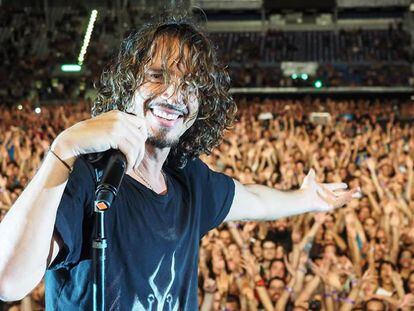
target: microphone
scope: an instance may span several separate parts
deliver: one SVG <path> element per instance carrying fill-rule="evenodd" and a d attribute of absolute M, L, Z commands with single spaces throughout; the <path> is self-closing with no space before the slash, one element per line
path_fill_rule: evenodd
<path fill-rule="evenodd" d="M 95 194 L 95 210 L 100 211 L 104 211 L 110 208 L 117 194 L 126 170 L 127 159 L 121 151 L 113 149 L 109 150 L 104 152 L 91 154 L 87 155 L 87 160 L 99 168 L 103 169 L 103 176 L 99 182 Z"/>

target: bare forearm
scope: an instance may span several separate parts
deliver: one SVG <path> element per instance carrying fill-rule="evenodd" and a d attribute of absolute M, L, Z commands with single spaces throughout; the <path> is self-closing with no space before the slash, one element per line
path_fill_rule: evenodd
<path fill-rule="evenodd" d="M 411 168 L 409 168 L 408 176 L 408 180 L 406 186 L 405 193 L 405 197 L 408 203 L 411 199 L 412 188 L 413 182 L 413 174 L 414 176 L 413 169 Z"/>
<path fill-rule="evenodd" d="M 372 170 L 370 171 L 372 180 L 377 192 L 380 199 L 383 199 L 384 197 L 384 192 L 379 183 L 379 181 L 377 176 L 375 170 Z"/>
<path fill-rule="evenodd" d="M 312 294 L 320 283 L 320 279 L 319 276 L 315 276 L 306 284 L 305 288 L 301 293 L 297 299 L 297 302 L 302 302 L 309 301 Z"/>
<path fill-rule="evenodd" d="M 381 214 L 382 212 L 382 211 L 377 201 L 372 193 L 368 192 L 367 195 L 373 209 L 376 213 Z"/>
<path fill-rule="evenodd" d="M 257 311 L 258 309 L 257 307 L 257 303 L 255 299 L 248 299 L 247 302 L 248 306 L 248 310 L 251 311 Z"/>
<path fill-rule="evenodd" d="M 352 289 L 349 295 L 341 306 L 340 311 L 351 311 L 354 307 L 357 301 L 359 292 L 360 290 L 360 286 L 358 285 Z"/>
<path fill-rule="evenodd" d="M 391 261 L 392 261 L 395 265 L 398 259 L 399 250 L 400 236 L 400 231 L 398 227 L 393 227 L 392 230 L 392 240 L 390 256 Z"/>
<path fill-rule="evenodd" d="M 257 286 L 256 289 L 258 295 L 260 300 L 264 307 L 266 311 L 273 311 L 274 309 L 271 300 L 267 291 L 265 287 L 263 286 Z"/>
<path fill-rule="evenodd" d="M 35 176 L 14 204 L 0 225 L 0 243 L 2 250 L 0 254 L 0 295 L 4 299 L 13 300 L 21 298 L 31 290 L 41 279 L 46 269 L 47 261 L 50 250 L 57 208 L 61 199 L 68 177 L 68 171 L 50 152 L 46 157 L 41 167 Z"/>
<path fill-rule="evenodd" d="M 324 283 L 325 299 L 324 299 L 326 311 L 334 311 L 335 309 L 334 302 L 332 296 L 332 289 L 329 285 L 325 284 Z"/>
<path fill-rule="evenodd" d="M 208 293 L 206 292 L 203 299 L 203 303 L 200 309 L 200 311 L 209 311 L 213 310 L 214 300 L 214 294 L 212 293 Z"/>
<path fill-rule="evenodd" d="M 275 310 L 277 311 L 281 311 L 286 310 L 286 306 L 288 302 L 290 296 L 293 291 L 293 287 L 295 283 L 295 277 L 293 277 L 286 287 L 286 288 L 278 300 L 275 306 Z"/>
<path fill-rule="evenodd" d="M 301 190 L 287 191 L 283 191 L 260 185 L 247 185 L 248 190 L 255 194 L 256 194 L 259 206 L 263 207 L 258 214 L 256 209 L 252 209 L 252 219 L 263 220 L 272 220 L 291 216 L 301 214 L 305 212 L 310 212 L 309 203 Z"/>
<path fill-rule="evenodd" d="M 354 264 L 354 266 L 357 271 L 358 275 L 360 275 L 360 265 L 361 257 L 359 248 L 356 241 L 356 232 L 351 229 L 353 228 L 347 228 L 348 243 L 350 251 L 352 261 Z"/>
<path fill-rule="evenodd" d="M 304 250 L 303 249 L 307 243 L 312 243 L 315 236 L 321 226 L 321 223 L 315 222 L 311 228 L 306 234 L 305 236 L 299 244 L 300 250 Z"/>
<path fill-rule="evenodd" d="M 332 232 L 332 235 L 335 241 L 337 246 L 343 251 L 345 251 L 347 247 L 346 243 L 345 242 L 336 232 Z"/>
<path fill-rule="evenodd" d="M 228 224 L 229 230 L 233 238 L 237 245 L 241 248 L 244 246 L 244 243 L 242 238 L 240 232 L 235 223 L 231 222 Z"/>

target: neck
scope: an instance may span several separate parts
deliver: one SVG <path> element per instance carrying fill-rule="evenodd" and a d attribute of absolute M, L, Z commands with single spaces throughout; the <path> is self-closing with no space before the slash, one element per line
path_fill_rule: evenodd
<path fill-rule="evenodd" d="M 161 172 L 163 166 L 167 158 L 171 148 L 165 148 L 161 149 L 157 148 L 150 144 L 146 143 L 145 148 L 145 153 L 142 161 L 139 167 L 140 172 L 144 174 L 149 177 L 152 176 L 158 176 Z"/>
<path fill-rule="evenodd" d="M 166 182 L 162 173 L 162 168 L 169 154 L 170 148 L 165 148 L 161 149 L 157 148 L 150 144 L 146 143 L 145 148 L 145 153 L 143 159 L 138 167 L 134 170 L 132 169 L 127 172 L 127 174 L 136 179 L 137 179 L 146 186 L 152 188 L 156 193 L 161 193 L 166 191 Z M 145 177 L 144 181 L 142 177 Z"/>

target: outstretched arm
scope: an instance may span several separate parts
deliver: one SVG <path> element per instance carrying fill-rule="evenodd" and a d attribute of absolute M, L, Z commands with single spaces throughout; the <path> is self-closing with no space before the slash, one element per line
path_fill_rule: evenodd
<path fill-rule="evenodd" d="M 360 198 L 359 189 L 344 191 L 348 186 L 343 183 L 334 183 L 324 184 L 316 182 L 313 168 L 306 177 L 300 189 L 292 191 L 282 191 L 260 185 L 243 185 L 239 182 L 235 180 L 235 196 L 230 211 L 225 220 L 225 221 L 248 220 L 272 220 L 304 213 L 320 211 L 325 212 L 344 205 L 354 198 Z"/>

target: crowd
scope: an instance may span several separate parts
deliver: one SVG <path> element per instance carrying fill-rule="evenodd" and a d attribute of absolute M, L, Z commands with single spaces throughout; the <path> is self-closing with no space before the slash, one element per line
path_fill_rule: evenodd
<path fill-rule="evenodd" d="M 239 109 L 238 120 L 233 129 L 227 133 L 221 145 L 202 159 L 213 169 L 224 172 L 244 183 L 258 183 L 285 190 L 298 189 L 307 171 L 314 167 L 319 182 L 345 181 L 352 188 L 361 186 L 363 199 L 353 201 L 344 208 L 328 213 L 308 214 L 270 222 L 252 222 L 226 223 L 208 233 L 201 242 L 199 269 L 199 304 L 201 310 L 395 310 L 410 310 L 414 305 L 414 222 L 413 180 L 414 126 L 403 117 L 414 117 L 413 105 L 409 102 L 354 100 L 310 99 L 300 100 L 248 100 L 241 98 L 238 102 Z M 39 115 L 26 107 L 22 110 L 3 107 L 0 117 L 0 209 L 3 216 L 34 174 L 55 135 L 75 122 L 89 117 L 90 105 L 86 102 L 61 106 L 43 107 Z M 6 310 L 42 310 L 44 306 L 44 285 L 40 284 L 24 301 L 6 305 Z M 310 118 L 312 112 L 330 112 L 326 119 Z"/>
<path fill-rule="evenodd" d="M 385 30 L 369 30 L 311 31 L 287 32 L 271 30 L 265 33 L 257 32 L 233 32 L 211 33 L 210 37 L 217 46 L 219 57 L 222 62 L 229 65 L 229 70 L 234 87 L 252 87 L 269 86 L 273 87 L 312 86 L 316 79 L 323 80 L 324 86 L 407 86 L 412 76 L 410 46 L 410 37 L 400 23 Z M 127 33 L 127 29 L 138 28 L 148 17 L 149 13 L 130 6 L 120 13 L 113 9 L 99 10 L 87 52 L 82 75 L 87 83 L 72 79 L 60 71 L 60 65 L 77 62 L 90 12 L 81 6 L 75 7 L 51 7 L 49 12 L 33 8 L 14 8 L 5 5 L 0 7 L 0 61 L 2 65 L 0 69 L 0 103 L 12 104 L 24 98 L 47 100 L 77 97 L 81 88 L 86 89 L 92 88 L 93 82 L 97 80 L 102 69 L 117 49 L 121 38 Z M 319 69 L 315 75 L 306 80 L 296 79 L 284 75 L 281 69 L 281 62 L 319 62 Z M 52 79 L 59 81 L 53 84 Z"/>
<path fill-rule="evenodd" d="M 337 31 L 317 31 L 313 30 L 301 31 L 291 31 L 269 30 L 265 33 L 257 32 L 221 32 L 209 34 L 219 46 L 222 53 L 221 57 L 229 64 L 263 63 L 272 64 L 287 61 L 332 63 L 336 62 L 347 63 L 368 62 L 372 61 L 381 62 L 393 61 L 398 62 L 407 62 L 411 61 L 410 48 L 410 34 L 404 30 L 402 24 L 400 23 L 395 25 L 390 24 L 388 29 L 383 30 L 351 29 L 341 29 Z"/>

